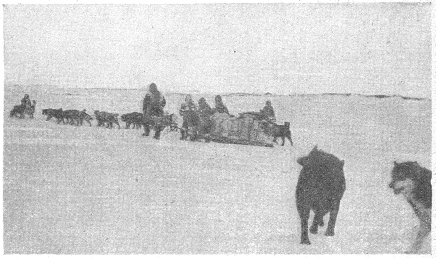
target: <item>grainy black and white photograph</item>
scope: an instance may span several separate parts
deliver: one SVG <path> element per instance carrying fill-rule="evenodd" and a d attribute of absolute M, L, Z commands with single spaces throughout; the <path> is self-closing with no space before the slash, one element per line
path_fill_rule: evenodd
<path fill-rule="evenodd" d="M 325 3 L 260 3 L 29 4 L 11 3 L 3 5 L 4 91 L 3 142 L 3 254 L 120 255 L 147 254 L 431 254 L 432 158 L 432 71 L 431 2 L 394 3 L 340 2 Z"/>

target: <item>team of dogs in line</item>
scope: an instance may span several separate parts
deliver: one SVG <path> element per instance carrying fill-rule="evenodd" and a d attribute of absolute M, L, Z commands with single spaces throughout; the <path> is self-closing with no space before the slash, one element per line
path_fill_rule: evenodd
<path fill-rule="evenodd" d="M 346 188 L 344 172 L 344 161 L 331 154 L 320 150 L 315 146 L 307 156 L 299 158 L 297 162 L 302 166 L 296 188 L 296 202 L 301 224 L 301 244 L 310 244 L 308 230 L 313 234 L 318 234 L 318 227 L 324 226 L 323 217 L 328 213 L 330 214 L 327 228 L 325 232 L 325 236 L 333 236 L 340 203 Z M 431 232 L 432 187 L 431 182 L 432 172 L 415 162 L 404 162 L 400 163 L 394 162 L 394 167 L 391 172 L 392 180 L 388 186 L 393 189 L 394 194 L 403 194 L 418 218 L 420 223 L 417 235 L 411 247 L 406 253 L 417 253 L 421 248 L 424 240 Z M 82 125 L 84 120 L 90 124 L 93 119 L 86 111 L 54 109 L 43 109 L 42 114 L 47 116 L 47 121 L 54 117 L 59 125 L 61 121 L 65 124 Z M 118 120 L 118 114 L 114 113 L 94 111 L 98 125 L 110 128 L 115 124 L 120 128 Z M 121 115 L 121 120 L 126 123 L 126 128 L 132 127 L 139 129 L 143 123 L 143 115 L 137 112 Z M 10 112 L 10 116 L 23 118 L 26 113 L 32 118 L 35 110 L 27 110 L 19 105 Z M 284 145 L 284 138 L 289 130 L 289 123 L 283 129 L 281 135 Z M 308 223 L 310 211 L 315 212 L 312 224 L 309 229 Z M 177 125 L 169 122 L 170 130 L 177 130 Z"/>

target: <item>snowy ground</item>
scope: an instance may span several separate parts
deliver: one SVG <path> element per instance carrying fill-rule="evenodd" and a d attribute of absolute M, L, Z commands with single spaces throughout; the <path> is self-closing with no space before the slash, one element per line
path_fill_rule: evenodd
<path fill-rule="evenodd" d="M 416 161 L 431 169 L 431 102 L 404 100 L 399 98 L 379 99 L 354 96 L 283 96 L 271 97 L 279 121 L 290 121 L 294 146 L 287 145 L 270 148 L 212 143 L 180 142 L 177 134 L 164 132 L 160 141 L 141 137 L 142 130 L 108 129 L 85 126 L 58 125 L 53 121 L 46 122 L 41 113 L 42 108 L 87 109 L 89 113 L 99 110 L 122 113 L 140 111 L 141 101 L 144 92 L 120 90 L 52 90 L 26 89 L 32 98 L 37 100 L 37 114 L 34 120 L 9 119 L 8 114 L 13 105 L 18 104 L 24 93 L 23 89 L 6 87 L 4 118 L 4 253 L 98 254 L 163 253 L 169 254 L 214 253 L 270 253 L 283 254 L 332 253 L 348 254 L 401 253 L 409 247 L 416 234 L 418 222 L 412 210 L 402 196 L 395 195 L 388 187 L 393 161 Z M 316 235 L 310 235 L 312 246 L 300 245 L 300 229 L 294 194 L 300 167 L 296 162 L 297 157 L 308 153 L 316 143 L 320 148 L 345 160 L 346 191 L 341 204 L 334 238 L 323 236 L 325 227 Z M 228 96 L 223 98 L 231 113 L 260 110 L 267 98 L 252 96 Z M 181 95 L 167 95 L 168 111 L 175 112 L 183 99 Z M 430 239 L 422 252 L 430 252 Z M 213 96 L 207 96 L 208 103 L 212 104 Z"/>

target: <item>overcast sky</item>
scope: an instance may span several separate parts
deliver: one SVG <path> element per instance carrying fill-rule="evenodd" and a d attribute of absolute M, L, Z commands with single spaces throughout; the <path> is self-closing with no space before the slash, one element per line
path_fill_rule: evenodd
<path fill-rule="evenodd" d="M 396 94 L 431 98 L 431 4 L 363 3 L 357 4 L 219 4 L 155 5 L 4 5 L 5 80 L 7 84 L 45 84 L 72 87 L 143 88 L 153 81 L 164 91 L 236 92 L 277 93 L 281 94 L 335 92 L 341 93 Z"/>

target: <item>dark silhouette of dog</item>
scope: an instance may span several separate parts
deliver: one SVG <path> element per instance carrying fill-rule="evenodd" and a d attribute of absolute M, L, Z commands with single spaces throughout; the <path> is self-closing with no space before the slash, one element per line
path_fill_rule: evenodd
<path fill-rule="evenodd" d="M 311 152 L 307 156 L 299 158 L 297 162 L 303 167 L 300 173 L 296 190 L 296 203 L 301 222 L 301 244 L 310 244 L 308 233 L 308 221 L 311 209 L 315 214 L 310 232 L 315 235 L 318 231 L 318 226 L 324 226 L 323 216 L 330 212 L 330 217 L 325 235 L 328 236 L 333 236 L 336 221 L 342 197 L 346 188 L 343 168 L 344 166 L 344 161 L 339 159 L 333 155 L 320 150 L 315 146 Z"/>
<path fill-rule="evenodd" d="M 143 124 L 143 114 L 138 112 L 131 112 L 133 113 L 129 113 L 121 115 L 121 121 L 125 122 L 126 124 L 126 129 L 130 129 L 130 125 L 133 125 L 133 128 L 140 129 L 142 124 Z"/>
<path fill-rule="evenodd" d="M 400 163 L 394 162 L 394 167 L 391 173 L 392 180 L 388 186 L 394 190 L 394 194 L 403 194 L 418 218 L 420 222 L 418 233 L 412 247 L 405 253 L 418 253 L 422 246 L 424 238 L 430 234 L 431 230 L 432 187 L 431 183 L 432 173 L 431 171 L 421 166 L 416 162 L 406 162 Z"/>
<path fill-rule="evenodd" d="M 42 110 L 42 114 L 47 116 L 46 121 L 48 121 L 52 118 L 54 118 L 56 119 L 58 124 L 62 121 L 63 121 L 63 112 L 62 108 L 57 109 L 47 108 L 49 109 L 44 109 Z"/>
<path fill-rule="evenodd" d="M 118 114 L 116 113 L 110 113 L 108 112 L 95 110 L 94 113 L 96 117 L 97 122 L 98 122 L 97 126 L 104 126 L 106 123 L 106 128 L 113 128 L 113 124 L 119 125 L 118 126 L 119 130 L 121 128 L 118 121 Z"/>
<path fill-rule="evenodd" d="M 17 114 L 19 118 L 23 119 L 25 117 L 24 114 L 26 110 L 26 107 L 23 105 L 17 105 L 15 106 L 14 106 L 12 110 L 10 112 L 10 117 L 17 117 Z"/>
<path fill-rule="evenodd" d="M 81 112 L 78 110 L 64 110 L 62 116 L 63 116 L 64 124 L 66 124 L 74 125 L 74 124 L 78 126 L 80 125 L 80 116 Z M 66 119 L 66 123 L 65 122 Z"/>
<path fill-rule="evenodd" d="M 92 116 L 86 113 L 86 109 L 85 109 L 81 111 L 80 110 L 79 119 L 80 125 L 83 125 L 83 121 L 85 121 L 89 123 L 89 126 L 92 126 L 91 121 L 92 120 L 93 120 Z"/>
<path fill-rule="evenodd" d="M 272 132 L 273 138 L 274 136 L 273 142 L 277 143 L 277 138 L 281 138 L 282 139 L 282 143 L 281 146 L 284 146 L 285 142 L 285 138 L 287 138 L 290 142 L 291 146 L 293 146 L 293 142 L 291 137 L 290 124 L 289 122 L 285 122 L 284 125 L 280 125 L 274 124 L 272 128 Z"/>

